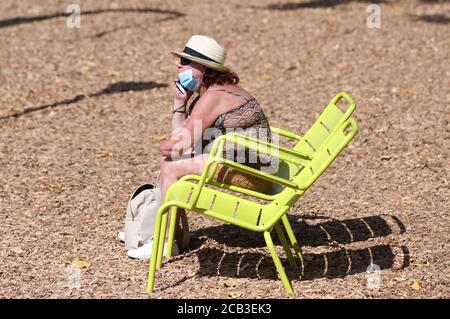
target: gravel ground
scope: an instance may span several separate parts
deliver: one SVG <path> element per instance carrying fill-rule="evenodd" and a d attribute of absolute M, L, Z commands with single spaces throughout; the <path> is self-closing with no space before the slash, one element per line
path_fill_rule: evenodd
<path fill-rule="evenodd" d="M 148 262 L 127 259 L 122 245 L 114 239 L 122 226 L 126 202 L 133 187 L 149 181 L 158 167 L 158 143 L 169 132 L 172 80 L 178 71 L 169 50 L 182 47 L 192 34 L 212 35 L 228 49 L 228 64 L 240 75 L 242 84 L 259 100 L 271 123 L 303 134 L 335 94 L 345 89 L 359 103 L 355 115 L 360 127 L 358 136 L 288 214 L 308 259 L 301 272 L 287 271 L 295 290 L 294 298 L 450 298 L 449 256 L 450 42 L 450 1 L 391 1 L 323 0 L 197 1 L 189 5 L 181 1 L 81 1 L 81 29 L 67 29 L 65 10 L 70 1 L 0 1 L 0 233 L 0 298 L 287 298 L 261 236 L 189 213 L 193 239 L 192 249 L 166 263 L 157 273 L 155 293 L 148 295 L 145 291 Z M 368 289 L 366 269 L 372 261 L 381 268 L 381 283 L 379 289 Z M 381 28 L 370 28 L 366 24 L 368 4 L 377 2 L 381 9 Z M 90 262 L 90 267 L 69 271 L 74 258 Z M 80 287 L 69 287 L 71 275 L 79 276 Z"/>

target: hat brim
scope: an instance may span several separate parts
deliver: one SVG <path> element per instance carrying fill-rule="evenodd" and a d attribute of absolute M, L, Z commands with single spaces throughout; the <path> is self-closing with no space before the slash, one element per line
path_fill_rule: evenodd
<path fill-rule="evenodd" d="M 193 56 L 183 52 L 171 51 L 171 54 L 177 57 L 182 57 L 198 63 L 220 72 L 229 72 L 232 70 L 226 66 L 220 64 L 215 62 L 200 58 Z"/>

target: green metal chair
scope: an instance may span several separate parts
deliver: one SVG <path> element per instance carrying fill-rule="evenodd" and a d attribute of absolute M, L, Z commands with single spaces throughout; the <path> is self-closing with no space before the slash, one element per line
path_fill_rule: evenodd
<path fill-rule="evenodd" d="M 234 133 L 219 136 L 213 146 L 201 176 L 187 175 L 169 187 L 164 202 L 158 211 L 155 225 L 154 238 L 150 263 L 147 289 L 149 293 L 153 291 L 155 271 L 162 266 L 163 252 L 169 213 L 171 212 L 168 238 L 167 255 L 170 259 L 172 244 L 174 237 L 177 209 L 181 208 L 232 224 L 249 230 L 262 233 L 281 279 L 287 292 L 292 294 L 293 290 L 275 248 L 270 232 L 275 229 L 291 267 L 296 270 L 297 266 L 290 245 L 298 258 L 303 259 L 300 248 L 286 214 L 293 205 L 327 168 L 358 132 L 356 121 L 350 117 L 356 106 L 352 98 L 344 91 L 334 97 L 314 124 L 303 137 L 293 132 L 271 127 L 273 133 L 299 141 L 292 149 Z M 231 143 L 276 157 L 281 161 L 277 176 L 223 158 L 222 151 L 225 143 Z M 276 185 L 270 195 L 219 182 L 213 178 L 219 164 L 247 173 L 272 182 Z M 253 198 L 265 200 L 266 204 L 243 198 L 237 195 L 226 193 L 222 190 L 227 190 L 242 194 L 249 195 Z M 345 113 L 336 105 L 340 99 L 346 100 L 349 105 Z M 280 224 L 282 223 L 289 238 L 287 239 Z"/>

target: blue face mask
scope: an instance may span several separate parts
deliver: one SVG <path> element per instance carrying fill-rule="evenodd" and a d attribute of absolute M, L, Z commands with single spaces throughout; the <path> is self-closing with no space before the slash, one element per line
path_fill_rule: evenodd
<path fill-rule="evenodd" d="M 193 74 L 192 69 L 189 69 L 179 73 L 179 78 L 181 85 L 190 91 L 195 91 L 198 89 L 199 85 L 199 80 L 194 77 Z"/>

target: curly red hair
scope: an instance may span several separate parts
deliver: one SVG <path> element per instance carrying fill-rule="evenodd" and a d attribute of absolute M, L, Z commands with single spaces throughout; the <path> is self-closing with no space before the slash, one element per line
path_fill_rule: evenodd
<path fill-rule="evenodd" d="M 208 87 L 214 84 L 222 85 L 227 84 L 238 84 L 239 82 L 239 77 L 236 73 L 230 72 L 221 72 L 208 68 L 204 74 L 202 80 L 202 85 Z"/>

